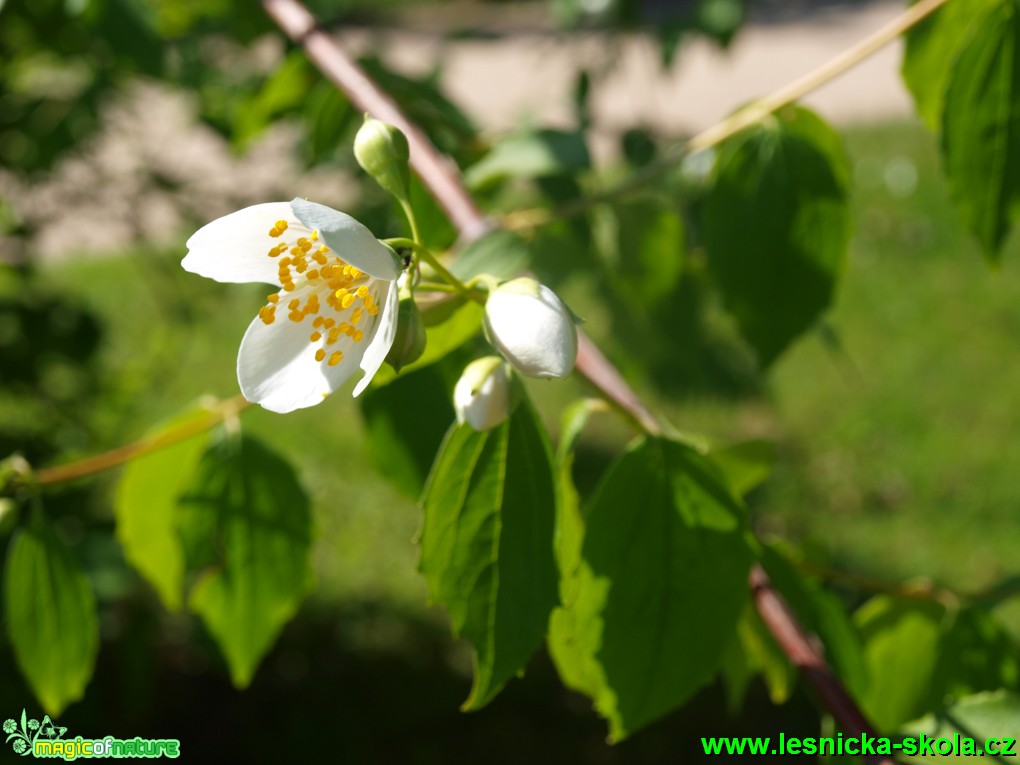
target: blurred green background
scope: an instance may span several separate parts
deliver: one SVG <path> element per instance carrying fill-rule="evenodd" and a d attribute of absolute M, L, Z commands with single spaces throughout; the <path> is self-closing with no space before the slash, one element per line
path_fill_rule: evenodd
<path fill-rule="evenodd" d="M 700 293 L 697 249 L 674 299 L 689 297 L 701 333 L 685 334 L 683 321 L 657 329 L 678 341 L 638 379 L 643 393 L 679 427 L 721 443 L 762 437 L 776 443 L 773 477 L 750 497 L 754 527 L 763 536 L 780 535 L 801 547 L 808 558 L 852 574 L 896 581 L 926 576 L 957 590 L 979 590 L 1013 573 L 1020 540 L 1016 382 L 1020 376 L 1017 248 L 991 271 L 962 231 L 946 196 L 934 138 L 913 120 L 847 129 L 844 134 L 853 172 L 854 240 L 836 306 L 820 329 L 803 338 L 764 377 L 755 371 L 715 306 Z M 801 688 L 786 706 L 773 707 L 757 680 L 742 711 L 730 712 L 719 684 L 625 744 L 610 748 L 587 700 L 563 690 L 544 654 L 486 710 L 466 716 L 456 710 L 470 687 L 470 653 L 450 638 L 443 613 L 428 607 L 412 541 L 419 520 L 414 501 L 386 482 L 366 453 L 359 405 L 340 394 L 315 408 L 285 416 L 249 410 L 243 424 L 293 461 L 315 504 L 317 585 L 246 691 L 233 690 L 219 654 L 194 616 L 164 613 L 151 590 L 125 565 L 111 532 L 115 473 L 48 492 L 46 506 L 88 569 L 100 602 L 103 639 L 97 672 L 85 698 L 60 718 L 75 734 L 178 737 L 188 760 L 269 762 L 329 758 L 344 762 L 442 763 L 546 761 L 649 763 L 693 757 L 701 735 L 813 734 L 818 722 L 811 700 Z M 26 210 L 4 185 L 5 264 L 0 273 L 0 456 L 19 450 L 36 466 L 92 454 L 133 439 L 206 394 L 235 395 L 234 360 L 241 335 L 265 297 L 262 286 L 213 284 L 178 268 L 189 231 L 224 211 L 236 190 L 228 190 L 208 208 L 186 201 L 188 187 L 160 175 L 146 194 L 165 196 L 176 211 L 176 245 L 145 242 L 145 227 L 128 249 L 37 257 L 33 248 L 45 226 L 45 212 Z M 243 150 L 272 122 L 316 110 L 310 129 L 275 151 L 302 156 L 300 167 L 350 173 L 349 138 L 354 113 L 308 71 L 298 54 L 288 60 L 305 101 L 274 103 L 255 73 L 253 94 L 217 101 L 226 68 L 188 70 L 184 51 L 204 55 L 199 33 L 210 20 L 197 13 L 180 22 L 194 37 L 180 48 L 180 84 L 200 91 L 201 114 Z M 559 285 L 589 332 L 625 370 L 638 374 L 648 360 L 640 349 L 662 341 L 631 333 L 605 308 L 596 266 L 565 272 L 540 235 L 531 267 Z M 431 133 L 465 165 L 480 155 L 486 141 L 461 113 L 379 65 L 377 76 L 407 90 L 405 108 L 419 107 Z M 611 418 L 596 418 L 579 451 L 576 474 L 587 491 L 630 434 Z M 26 190 L 42 182 L 62 146 L 15 155 L 8 139 L 3 170 Z M 347 210 L 389 236 L 404 233 L 380 193 L 358 185 Z M 0 659 L 0 708 L 8 716 L 32 702 L 6 646 Z M 586 389 L 574 381 L 530 386 L 554 435 L 562 406 Z M 65 141 L 72 146 L 101 111 L 70 84 L 72 97 L 54 124 L 82 127 Z M 124 88 L 136 72 L 111 59 L 95 67 L 103 86 Z M 8 59 L 3 70 L 7 108 L 31 92 Z M 561 198 L 564 190 L 494 192 L 489 200 Z M 634 133 L 626 140 L 654 151 L 668 136 Z M 125 4 L 162 11 L 172 37 L 175 4 Z M 1020 609 L 1003 607 L 1002 618 L 1020 638 Z M 869 593 L 835 583 L 850 605 Z M 13 36 L 10 6 L 0 13 L 1 36 Z M 582 254 L 596 246 L 582 237 L 574 248 Z M 100 4 L 108 20 L 121 4 Z M 620 158 L 606 173 L 619 173 L 628 160 Z M 260 21 L 240 38 L 265 32 Z M 141 66 L 152 77 L 164 62 Z M 596 209 L 585 225 L 600 226 Z"/>

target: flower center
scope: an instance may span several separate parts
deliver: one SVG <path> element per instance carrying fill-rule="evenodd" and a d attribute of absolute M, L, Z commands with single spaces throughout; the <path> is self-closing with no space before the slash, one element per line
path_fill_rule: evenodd
<path fill-rule="evenodd" d="M 278 274 L 282 287 L 281 292 L 267 296 L 268 303 L 259 312 L 260 319 L 267 325 L 274 323 L 282 294 L 295 291 L 299 282 L 312 288 L 303 302 L 300 298 L 291 299 L 287 304 L 287 319 L 300 324 L 309 316 L 315 316 L 311 323 L 314 331 L 309 335 L 309 343 L 320 345 L 315 355 L 317 361 L 326 360 L 328 346 L 335 345 L 345 337 L 356 343 L 362 342 L 366 332 L 356 327 L 365 316 L 376 317 L 380 308 L 369 286 L 375 280 L 341 259 L 326 246 L 320 243 L 317 231 L 311 231 L 308 236 L 300 236 L 290 241 L 282 240 L 268 251 L 268 258 L 280 258 Z M 271 238 L 281 238 L 291 227 L 286 220 L 279 220 L 268 232 Z M 335 367 L 343 358 L 343 350 L 334 350 L 329 355 L 328 364 Z M 325 304 L 335 313 L 334 317 L 319 315 L 325 313 L 319 297 L 325 292 Z"/>

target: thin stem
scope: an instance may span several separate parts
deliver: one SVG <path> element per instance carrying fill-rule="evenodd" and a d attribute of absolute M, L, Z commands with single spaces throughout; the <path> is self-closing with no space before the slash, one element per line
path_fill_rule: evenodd
<path fill-rule="evenodd" d="M 383 240 L 387 244 L 396 248 L 406 248 L 411 249 L 425 262 L 435 270 L 438 275 L 458 293 L 469 299 L 484 305 L 485 301 L 485 296 L 467 285 L 446 268 L 429 249 L 418 241 L 404 238 L 392 238 Z"/>
<path fill-rule="evenodd" d="M 222 403 L 202 418 L 193 420 L 153 437 L 147 437 L 126 445 L 72 463 L 39 470 L 34 473 L 34 482 L 39 486 L 56 484 L 88 476 L 118 466 L 136 458 L 180 442 L 208 430 L 226 420 L 235 417 L 251 404 L 241 396 L 236 396 Z"/>
<path fill-rule="evenodd" d="M 722 121 L 689 139 L 686 143 L 668 151 L 657 161 L 649 164 L 622 182 L 605 191 L 561 206 L 553 210 L 539 208 L 509 212 L 501 220 L 502 227 L 514 230 L 530 229 L 579 214 L 595 205 L 625 196 L 655 179 L 689 155 L 715 146 L 771 114 L 797 101 L 848 71 L 866 59 L 932 14 L 951 0 L 920 0 L 890 22 L 859 42 L 797 80 L 752 103 Z"/>

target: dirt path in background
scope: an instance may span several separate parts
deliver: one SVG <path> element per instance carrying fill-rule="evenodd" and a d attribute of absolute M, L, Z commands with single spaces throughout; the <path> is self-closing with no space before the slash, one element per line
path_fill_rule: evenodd
<path fill-rule="evenodd" d="M 608 46 L 604 36 L 593 34 L 562 38 L 547 34 L 524 33 L 500 40 L 446 42 L 406 31 L 352 33 L 344 36 L 345 43 L 356 49 L 382 52 L 403 70 L 425 73 L 442 60 L 442 83 L 447 93 L 483 127 L 507 131 L 524 120 L 556 125 L 571 125 L 571 96 L 578 70 L 605 68 L 607 58 L 614 63 L 605 78 L 598 78 L 591 97 L 596 127 L 604 138 L 639 124 L 666 135 L 690 134 L 710 126 L 740 105 L 791 82 L 884 25 L 903 10 L 902 2 L 884 2 L 860 8 L 839 7 L 813 14 L 806 20 L 747 25 L 727 52 L 699 39 L 683 48 L 669 71 L 662 70 L 658 43 L 647 37 L 631 34 Z M 889 46 L 811 96 L 805 102 L 836 123 L 870 122 L 909 115 L 913 108 L 898 73 L 903 48 L 899 43 Z"/>
<path fill-rule="evenodd" d="M 882 2 L 861 8 L 836 8 L 799 20 L 747 25 L 727 52 L 700 41 L 685 46 L 668 72 L 661 69 L 658 44 L 645 36 L 564 35 L 522 30 L 498 39 L 445 41 L 425 23 L 396 30 L 360 30 L 343 35 L 345 46 L 385 57 L 396 69 L 411 73 L 428 72 L 440 64 L 444 89 L 483 129 L 499 133 L 525 122 L 556 126 L 572 126 L 571 94 L 580 69 L 599 71 L 591 98 L 595 126 L 592 143 L 597 161 L 613 155 L 620 132 L 641 125 L 664 135 L 689 134 L 714 124 L 737 106 L 789 83 L 882 26 L 900 11 L 902 4 Z M 27 186 L 0 169 L 0 195 L 16 201 L 21 214 L 41 232 L 23 253 L 35 258 L 58 259 L 73 254 L 115 252 L 143 243 L 181 249 L 180 233 L 192 220 L 207 220 L 251 203 L 302 195 L 342 208 L 349 203 L 352 185 L 330 168 L 306 171 L 294 153 L 294 126 L 275 125 L 244 158 L 233 155 L 220 135 L 196 121 L 194 105 L 186 94 L 141 84 L 107 110 L 104 129 L 81 153 L 62 162 L 44 182 Z M 911 105 L 898 74 L 901 51 L 899 44 L 890 46 L 808 98 L 806 102 L 836 123 L 866 122 L 911 115 Z M 172 180 L 177 190 L 172 195 L 154 177 Z M 19 257 L 0 242 L 0 257 Z"/>

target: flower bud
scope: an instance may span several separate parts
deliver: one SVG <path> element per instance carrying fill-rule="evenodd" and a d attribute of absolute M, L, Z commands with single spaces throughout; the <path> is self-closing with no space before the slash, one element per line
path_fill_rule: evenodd
<path fill-rule="evenodd" d="M 475 431 L 482 431 L 494 428 L 507 419 L 510 406 L 510 375 L 507 367 L 499 357 L 489 356 L 471 362 L 464 370 L 454 389 L 454 405 L 458 423 L 467 422 Z"/>
<path fill-rule="evenodd" d="M 398 374 L 403 367 L 419 359 L 423 354 L 426 344 L 426 331 L 421 314 L 410 292 L 402 290 L 399 302 L 397 318 L 397 329 L 393 343 L 385 360 Z"/>
<path fill-rule="evenodd" d="M 393 126 L 366 115 L 365 119 L 355 138 L 353 149 L 358 164 L 385 189 L 399 200 L 407 202 L 409 194 L 409 146 L 406 138 L 400 130 Z"/>
<path fill-rule="evenodd" d="M 572 314 L 552 290 L 531 278 L 521 277 L 502 284 L 490 294 L 485 307 L 485 327 L 489 340 L 518 371 L 527 376 L 543 378 L 565 378 L 572 370 L 576 360 L 578 344 L 576 327 Z"/>

